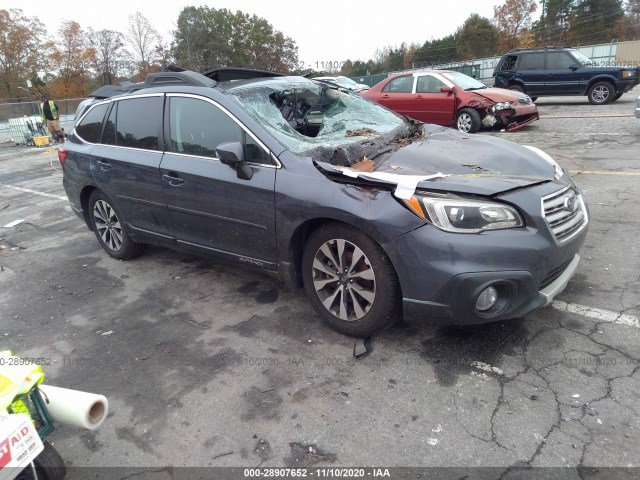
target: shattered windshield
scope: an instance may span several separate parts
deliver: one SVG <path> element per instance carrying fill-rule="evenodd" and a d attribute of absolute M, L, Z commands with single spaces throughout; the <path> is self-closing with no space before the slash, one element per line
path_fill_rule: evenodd
<path fill-rule="evenodd" d="M 411 135 L 415 129 L 401 117 L 376 104 L 356 95 L 347 93 L 310 80 L 288 78 L 236 87 L 228 93 L 239 105 L 259 122 L 279 141 L 291 151 L 298 154 L 316 149 L 325 152 L 320 155 L 330 161 L 352 163 L 359 160 L 369 152 L 381 148 L 399 138 Z M 327 156 L 328 151 L 334 152 Z"/>

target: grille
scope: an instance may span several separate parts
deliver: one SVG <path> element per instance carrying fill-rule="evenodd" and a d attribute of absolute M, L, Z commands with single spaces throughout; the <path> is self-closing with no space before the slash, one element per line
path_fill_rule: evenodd
<path fill-rule="evenodd" d="M 558 267 L 549 272 L 540 284 L 539 288 L 541 290 L 545 288 L 552 283 L 561 276 L 565 269 L 568 267 L 572 260 L 571 259 Z"/>
<path fill-rule="evenodd" d="M 588 221 L 587 211 L 581 196 L 572 187 L 565 187 L 559 191 L 542 199 L 542 203 L 543 215 L 556 240 L 560 243 L 564 242 L 570 239 L 587 225 Z"/>
<path fill-rule="evenodd" d="M 532 99 L 528 96 L 526 96 L 518 99 L 518 101 L 520 104 L 527 105 L 532 103 L 531 100 Z"/>

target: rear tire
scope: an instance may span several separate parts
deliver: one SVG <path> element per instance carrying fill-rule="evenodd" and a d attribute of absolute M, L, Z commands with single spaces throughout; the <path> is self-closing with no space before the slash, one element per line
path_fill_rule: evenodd
<path fill-rule="evenodd" d="M 597 82 L 590 87 L 588 91 L 588 98 L 590 103 L 596 105 L 604 105 L 610 103 L 615 95 L 615 88 L 610 82 L 604 81 L 600 81 L 602 82 Z"/>
<path fill-rule="evenodd" d="M 472 134 L 477 132 L 481 128 L 482 122 L 479 113 L 475 109 L 469 108 L 462 108 L 458 113 L 456 119 L 456 125 L 457 129 L 463 133 L 467 133 Z"/>
<path fill-rule="evenodd" d="M 301 265 L 303 282 L 307 294 L 313 306 L 321 318 L 335 330 L 344 334 L 357 337 L 367 337 L 379 332 L 393 324 L 397 319 L 397 309 L 399 294 L 399 287 L 396 273 L 389 259 L 379 245 L 366 234 L 347 225 L 335 223 L 327 223 L 313 232 L 306 243 Z"/>
<path fill-rule="evenodd" d="M 89 220 L 92 228 L 99 242 L 104 250 L 112 257 L 121 260 L 127 260 L 138 256 L 145 250 L 145 245 L 135 243 L 130 237 L 127 231 L 125 222 L 121 214 L 111 199 L 100 190 L 94 190 L 90 196 L 88 204 Z"/>

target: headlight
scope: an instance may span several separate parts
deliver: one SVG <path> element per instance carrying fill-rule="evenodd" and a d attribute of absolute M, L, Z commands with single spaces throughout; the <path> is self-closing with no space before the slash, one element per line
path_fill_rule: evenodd
<path fill-rule="evenodd" d="M 493 110 L 495 111 L 500 110 L 509 109 L 513 108 L 512 104 L 509 102 L 499 102 L 493 105 Z"/>
<path fill-rule="evenodd" d="M 437 197 L 417 194 L 409 200 L 405 201 L 408 207 L 418 215 L 428 220 L 435 226 L 442 230 L 457 233 L 478 233 L 484 231 L 522 227 L 524 223 L 519 213 L 512 207 L 495 202 L 471 200 L 461 198 Z"/>
<path fill-rule="evenodd" d="M 631 78 L 636 76 L 636 71 L 634 70 L 624 70 L 622 71 L 621 72 L 621 78 Z"/>

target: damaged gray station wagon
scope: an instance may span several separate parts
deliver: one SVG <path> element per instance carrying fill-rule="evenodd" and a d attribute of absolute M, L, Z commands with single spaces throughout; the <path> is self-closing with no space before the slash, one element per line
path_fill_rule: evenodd
<path fill-rule="evenodd" d="M 168 71 L 150 75 L 144 83 L 121 88 L 118 95 L 95 101 L 82 116 L 58 154 L 64 170 L 64 187 L 74 211 L 85 221 L 109 256 L 125 260 L 139 255 L 147 243 L 203 255 L 222 255 L 273 273 L 292 287 L 303 286 L 319 315 L 335 329 L 348 335 L 367 336 L 383 329 L 399 317 L 439 324 L 473 324 L 520 317 L 552 301 L 574 274 L 588 226 L 588 210 L 581 191 L 550 156 L 539 150 L 489 136 L 467 136 L 457 131 L 410 120 L 328 82 L 249 71 L 217 70 L 203 75 L 186 71 Z"/>

